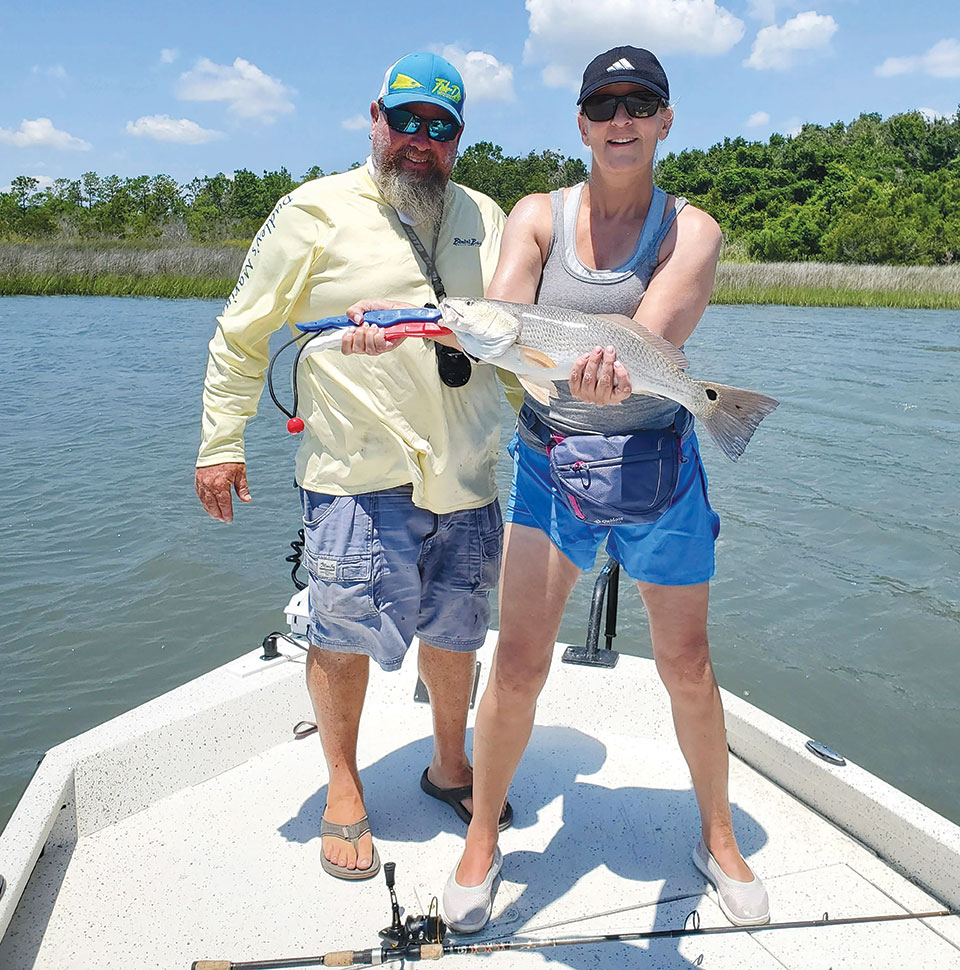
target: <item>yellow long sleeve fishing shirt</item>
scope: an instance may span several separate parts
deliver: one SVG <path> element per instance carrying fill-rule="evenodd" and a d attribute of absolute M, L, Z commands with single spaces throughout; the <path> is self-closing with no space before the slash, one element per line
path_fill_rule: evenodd
<path fill-rule="evenodd" d="M 243 434 L 246 421 L 254 415 L 263 387 L 271 334 L 283 326 L 339 314 L 360 298 L 386 298 L 420 306 L 437 300 L 394 210 L 385 203 L 366 167 L 310 181 L 280 200 L 251 244 L 236 286 L 228 299 L 211 342 L 203 395 L 203 433 L 197 466 L 244 461 Z M 432 340 L 410 339 L 384 356 L 342 355 L 337 348 L 305 354 L 298 369 L 299 413 L 307 426 L 296 459 L 296 480 L 307 489 L 328 494 L 356 494 L 412 483 L 414 503 L 436 513 L 483 506 L 496 498 L 495 470 L 501 421 L 495 367 L 475 363 L 468 384 L 453 389 L 440 382 Z M 435 262 L 449 296 L 483 297 L 496 267 L 504 214 L 486 195 L 449 183 Z M 416 228 L 429 253 L 433 240 L 425 226 Z"/>

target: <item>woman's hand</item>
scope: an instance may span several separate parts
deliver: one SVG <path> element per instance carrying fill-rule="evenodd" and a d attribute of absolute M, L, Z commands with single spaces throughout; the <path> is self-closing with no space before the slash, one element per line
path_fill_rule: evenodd
<path fill-rule="evenodd" d="M 360 354 L 375 356 L 391 351 L 401 344 L 406 338 L 400 337 L 391 341 L 387 341 L 380 326 L 363 324 L 363 314 L 368 311 L 386 309 L 401 309 L 412 308 L 412 304 L 386 300 L 361 300 L 350 306 L 346 311 L 346 316 L 357 326 L 344 329 L 341 345 L 343 355 Z"/>
<path fill-rule="evenodd" d="M 622 403 L 632 392 L 629 375 L 625 367 L 616 358 L 616 351 L 612 345 L 605 348 L 597 347 L 591 352 L 581 355 L 574 364 L 569 381 L 570 392 L 575 397 L 598 406 Z"/>

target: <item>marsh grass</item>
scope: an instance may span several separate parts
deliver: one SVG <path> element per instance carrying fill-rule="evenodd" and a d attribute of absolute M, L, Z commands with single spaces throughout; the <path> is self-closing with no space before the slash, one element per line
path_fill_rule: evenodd
<path fill-rule="evenodd" d="M 75 241 L 43 244 L 0 243 L 0 295 L 42 295 L 65 294 L 87 295 L 225 298 L 232 290 L 244 259 L 245 245 L 242 241 L 214 246 L 135 243 L 84 243 Z M 803 306 L 869 306 L 903 308 L 960 309 L 960 265 L 932 267 L 797 263 L 741 263 L 735 246 L 724 252 L 728 259 L 720 264 L 712 302 L 728 304 L 783 304 Z"/>
<path fill-rule="evenodd" d="M 57 242 L 48 244 L 26 244 L 0 243 L 0 295 L 72 295 L 225 298 L 235 286 L 247 244 L 217 246 L 110 243 Z"/>
<path fill-rule="evenodd" d="M 782 304 L 804 306 L 868 306 L 902 308 L 945 309 L 960 308 L 960 266 L 898 266 L 813 263 L 725 263 L 719 265 L 712 302 L 728 304 Z"/>
<path fill-rule="evenodd" d="M 144 296 L 170 298 L 206 298 L 224 300 L 236 283 L 235 277 L 200 278 L 160 274 L 149 276 L 138 276 L 126 274 L 103 274 L 98 276 L 50 272 L 46 273 L 23 273 L 12 275 L 0 275 L 0 296 L 27 295 Z"/>

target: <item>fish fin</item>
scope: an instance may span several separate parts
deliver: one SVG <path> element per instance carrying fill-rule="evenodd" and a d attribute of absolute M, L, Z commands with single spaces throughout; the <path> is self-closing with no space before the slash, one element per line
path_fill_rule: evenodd
<path fill-rule="evenodd" d="M 543 406 L 549 406 L 550 399 L 556 395 L 552 385 L 548 386 L 536 383 L 529 379 L 518 375 L 518 379 L 521 385 L 528 394 Z"/>
<path fill-rule="evenodd" d="M 556 362 L 546 354 L 533 348 L 518 344 L 516 348 L 519 352 L 524 362 L 528 364 L 546 369 L 555 369 L 557 366 Z"/>
<path fill-rule="evenodd" d="M 708 417 L 701 413 L 696 415 L 727 457 L 736 462 L 740 458 L 760 422 L 779 405 L 777 400 L 756 392 L 711 382 L 697 382 L 716 403 Z"/>
<path fill-rule="evenodd" d="M 629 330 L 667 358 L 681 369 L 689 368 L 689 363 L 682 350 L 677 347 L 665 338 L 655 333 L 635 320 L 624 315 L 614 314 L 596 314 L 600 318 L 612 322 Z"/>

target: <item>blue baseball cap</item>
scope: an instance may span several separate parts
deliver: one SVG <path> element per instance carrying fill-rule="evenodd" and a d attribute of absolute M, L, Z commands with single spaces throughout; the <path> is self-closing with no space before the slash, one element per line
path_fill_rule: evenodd
<path fill-rule="evenodd" d="M 436 105 L 448 111 L 459 125 L 463 125 L 462 111 L 465 100 L 465 89 L 461 74 L 449 61 L 435 53 L 412 53 L 403 57 L 388 68 L 378 97 L 386 107 L 391 108 L 414 102 L 422 102 Z"/>

